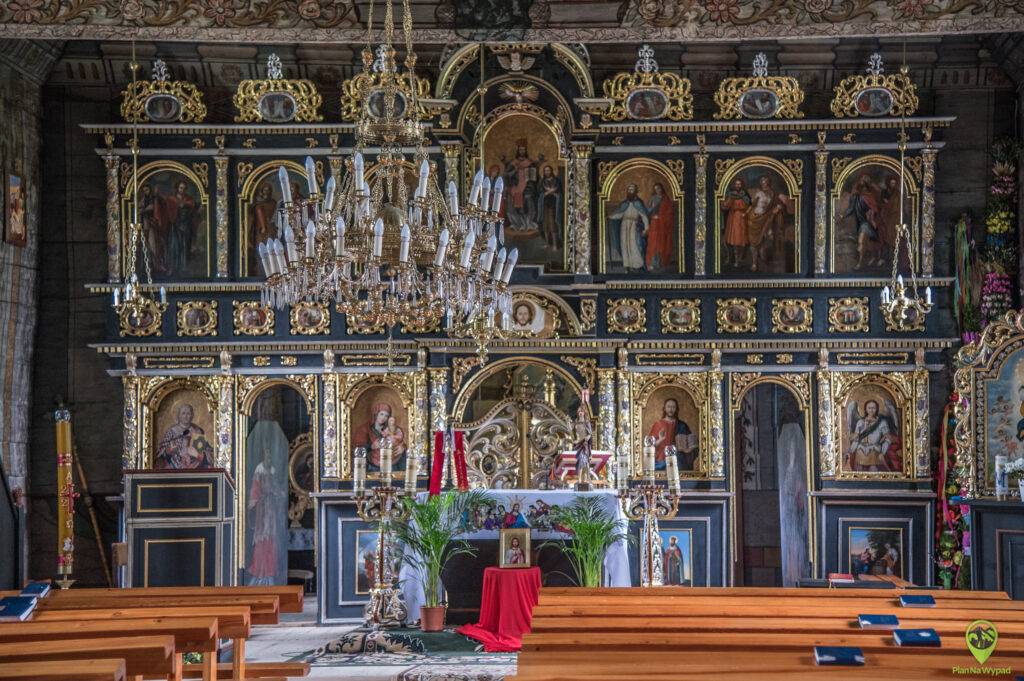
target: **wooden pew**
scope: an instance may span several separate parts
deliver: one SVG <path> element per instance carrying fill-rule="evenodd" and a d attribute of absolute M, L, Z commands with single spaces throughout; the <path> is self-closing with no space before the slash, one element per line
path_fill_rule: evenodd
<path fill-rule="evenodd" d="M 212 618 L 216 620 L 219 637 L 228 639 L 247 638 L 251 635 L 250 609 L 245 606 L 210 606 L 212 607 L 142 608 L 82 609 L 70 610 L 50 610 L 36 611 L 31 618 L 32 622 L 86 621 L 121 620 L 160 618 Z"/>
<path fill-rule="evenodd" d="M 655 596 L 741 596 L 747 598 L 765 597 L 774 599 L 792 596 L 813 596 L 817 594 L 826 594 L 831 598 L 852 598 L 857 599 L 867 597 L 898 598 L 900 594 L 911 593 L 916 595 L 929 594 L 939 600 L 1011 600 L 1005 591 L 965 591 L 934 589 L 871 589 L 867 588 L 814 590 L 794 587 L 701 587 L 663 586 L 656 587 L 607 588 L 545 587 L 540 590 L 540 600 L 580 602 L 584 598 L 595 596 L 608 597 L 632 597 L 638 595 Z"/>
<path fill-rule="evenodd" d="M 0 680 L 7 681 L 126 681 L 125 664 L 124 659 L 110 658 L 102 659 L 78 660 L 73 666 L 64 661 L 26 662 L 14 662 L 0 665 Z"/>
<path fill-rule="evenodd" d="M 0 644 L 26 643 L 30 642 L 34 644 L 54 640 L 91 640 L 132 636 L 166 635 L 171 637 L 176 653 L 193 652 L 208 653 L 217 651 L 218 632 L 215 618 L 153 618 L 151 619 L 121 620 L 38 622 L 32 620 L 24 622 L 0 624 Z"/>
<path fill-rule="evenodd" d="M 40 611 L 59 610 L 82 610 L 122 608 L 179 608 L 203 606 L 216 607 L 245 606 L 250 608 L 251 624 L 276 624 L 279 620 L 279 600 L 277 596 L 249 596 L 245 595 L 204 597 L 190 596 L 147 596 L 128 592 L 124 595 L 80 596 L 72 590 L 65 592 L 59 592 L 39 601 L 36 609 Z"/>
<path fill-rule="evenodd" d="M 293 613 L 301 613 L 303 609 L 303 585 L 284 585 L 282 586 L 218 586 L 196 587 L 142 587 L 121 589 L 109 588 L 81 588 L 57 593 L 66 593 L 91 597 L 99 597 L 126 594 L 153 596 L 185 596 L 205 599 L 229 596 L 278 596 L 280 612 Z"/>
<path fill-rule="evenodd" d="M 81 661 L 96 659 L 108 659 L 116 657 L 123 660 L 125 673 L 131 676 L 161 676 L 180 680 L 181 669 L 180 656 L 175 654 L 174 641 L 171 636 L 136 636 L 127 637 L 64 641 L 58 639 L 33 642 L 30 646 L 20 643 L 0 643 L 0 667 L 19 662 L 41 662 L 63 660 L 67 668 L 72 669 Z"/>

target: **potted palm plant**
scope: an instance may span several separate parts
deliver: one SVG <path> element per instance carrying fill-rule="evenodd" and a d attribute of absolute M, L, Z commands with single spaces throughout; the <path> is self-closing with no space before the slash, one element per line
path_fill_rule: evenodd
<path fill-rule="evenodd" d="M 628 534 L 618 524 L 614 516 L 603 507 L 599 497 L 578 497 L 572 504 L 553 509 L 551 513 L 552 525 L 563 529 L 572 535 L 572 541 L 561 542 L 549 541 L 541 545 L 541 550 L 549 545 L 557 546 L 569 561 L 575 572 L 577 585 L 584 587 L 601 587 L 602 570 L 605 553 L 614 544 L 623 539 L 628 539 Z"/>
<path fill-rule="evenodd" d="M 441 631 L 444 626 L 446 607 L 441 601 L 442 586 L 441 574 L 448 561 L 458 555 L 476 555 L 476 549 L 467 542 L 456 538 L 466 529 L 467 519 L 472 517 L 476 509 L 489 501 L 486 493 L 480 490 L 461 491 L 449 490 L 421 501 L 413 497 L 401 497 L 406 517 L 394 524 L 395 535 L 399 545 L 402 560 L 420 569 L 425 598 L 420 614 L 420 626 L 423 631 Z"/>

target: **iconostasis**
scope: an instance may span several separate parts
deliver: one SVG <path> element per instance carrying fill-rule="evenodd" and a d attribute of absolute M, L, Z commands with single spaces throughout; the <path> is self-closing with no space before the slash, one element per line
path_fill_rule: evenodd
<path fill-rule="evenodd" d="M 806 117 L 801 84 L 762 56 L 722 80 L 710 101 L 701 102 L 685 76 L 657 63 L 654 49 L 641 48 L 634 68 L 595 83 L 586 49 L 579 45 L 465 45 L 450 47 L 435 78 L 420 81 L 420 117 L 429 123 L 435 173 L 466 193 L 476 171 L 505 180 L 504 239 L 519 250 L 510 339 L 494 342 L 484 362 L 470 338 L 448 338 L 437 328 L 359 328 L 319 302 L 274 309 L 260 304 L 261 273 L 254 245 L 276 235 L 282 165 L 297 197 L 307 191 L 302 158 L 311 155 L 319 182 L 342 176 L 352 146 L 361 77 L 343 83 L 341 101 L 325 101 L 310 81 L 286 79 L 272 58 L 265 79 L 238 83 L 235 122 L 207 123 L 202 92 L 159 69 L 124 95 L 124 120 L 141 122 L 138 180 L 131 173 L 128 127 L 121 122 L 92 123 L 107 170 L 108 280 L 119 282 L 127 258 L 125 233 L 136 185 L 152 278 L 168 295 L 137 320 L 110 315 L 107 338 L 96 340 L 125 388 L 125 469 L 222 468 L 237 486 L 236 561 L 242 579 L 282 580 L 286 553 L 348 546 L 330 616 L 341 616 L 361 602 L 358 546 L 373 544 L 350 506 L 325 521 L 314 516 L 315 495 L 351 486 L 353 448 L 367 446 L 370 480 L 378 469 L 372 444 L 388 433 L 396 443 L 396 463 L 417 456 L 424 487 L 429 470 L 428 434 L 448 424 L 466 430 L 470 482 L 492 488 L 540 488 L 559 484 L 549 474 L 554 455 L 571 441 L 570 421 L 586 394 L 599 448 L 629 451 L 637 473 L 643 437 L 670 434 L 686 444 L 678 453 L 684 496 L 678 517 L 663 523 L 664 543 L 686 557 L 676 581 L 701 585 L 797 581 L 835 571 L 895 574 L 920 584 L 932 581 L 931 449 L 946 379 L 942 377 L 953 328 L 945 291 L 952 281 L 936 268 L 935 171 L 949 117 L 918 117 L 914 83 L 873 58 L 867 69 L 836 82 L 829 119 Z M 880 292 L 891 276 L 900 216 L 914 235 L 896 270 L 926 276 L 937 307 L 897 331 L 880 312 Z M 287 526 L 290 546 L 260 542 Z M 900 137 L 907 143 L 901 192 Z M 664 477 L 665 448 L 658 447 L 658 475 Z"/>

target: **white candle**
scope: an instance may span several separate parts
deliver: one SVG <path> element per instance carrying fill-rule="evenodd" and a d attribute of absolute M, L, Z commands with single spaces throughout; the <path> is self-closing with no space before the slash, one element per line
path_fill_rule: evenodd
<path fill-rule="evenodd" d="M 282 196 L 282 201 L 287 204 L 292 202 L 291 188 L 287 170 L 284 166 L 280 166 L 278 170 L 278 177 L 281 188 Z"/>
<path fill-rule="evenodd" d="M 444 228 L 439 235 L 437 251 L 435 255 L 434 266 L 437 267 L 441 267 L 444 261 L 450 238 L 450 234 L 448 229 Z"/>
<path fill-rule="evenodd" d="M 480 265 L 481 272 L 488 272 L 490 269 L 494 258 L 497 245 L 497 241 L 496 237 L 492 235 L 488 240 L 486 250 L 481 254 Z"/>
<path fill-rule="evenodd" d="M 294 232 L 290 225 L 286 225 L 284 232 L 284 242 L 289 262 L 293 262 L 298 259 Z"/>
<path fill-rule="evenodd" d="M 497 213 L 500 211 L 500 207 L 504 186 L 503 177 L 498 177 L 494 184 L 494 192 L 491 207 L 491 212 Z"/>
<path fill-rule="evenodd" d="M 467 234 L 463 243 L 463 248 L 460 260 L 460 267 L 464 268 L 464 269 L 469 267 L 469 262 L 472 254 L 472 250 L 475 243 L 476 234 L 473 230 L 467 233 Z"/>
<path fill-rule="evenodd" d="M 649 436 L 644 439 L 644 445 L 642 450 L 643 466 L 645 475 L 649 476 L 653 475 L 655 468 L 655 462 L 656 448 L 654 443 L 655 441 L 653 437 Z"/>
<path fill-rule="evenodd" d="M 399 259 L 400 263 L 404 264 L 408 262 L 410 245 L 411 233 L 408 225 L 403 225 L 400 236 L 400 250 Z"/>
<path fill-rule="evenodd" d="M 309 259 L 313 258 L 315 254 L 316 236 L 316 228 L 314 222 L 308 219 L 305 232 L 305 257 Z"/>
<path fill-rule="evenodd" d="M 353 158 L 354 185 L 358 188 L 362 189 L 364 185 L 364 163 L 362 154 L 358 151 Z"/>
<path fill-rule="evenodd" d="M 391 439 L 387 437 L 382 446 L 380 452 L 380 469 L 384 484 L 389 485 L 392 474 L 392 456 L 393 452 Z"/>
<path fill-rule="evenodd" d="M 341 257 L 344 252 L 346 226 L 343 216 L 339 215 L 336 219 L 335 224 L 336 235 L 335 240 L 335 244 L 336 256 Z"/>
<path fill-rule="evenodd" d="M 318 185 L 316 177 L 316 170 L 314 160 L 308 155 L 305 160 L 305 168 L 309 195 L 314 196 L 318 194 Z"/>
<path fill-rule="evenodd" d="M 478 203 L 480 192 L 482 188 L 483 174 L 483 170 L 478 170 L 474 178 L 470 194 L 469 201 L 470 205 L 476 206 Z"/>
<path fill-rule="evenodd" d="M 326 185 L 325 196 L 323 204 L 323 211 L 329 211 L 333 208 L 334 196 L 336 189 L 336 182 L 333 176 L 329 178 L 329 179 Z"/>
<path fill-rule="evenodd" d="M 925 300 L 927 304 L 932 304 L 932 291 L 930 287 L 931 286 L 927 286 L 925 292 Z"/>
<path fill-rule="evenodd" d="M 514 268 L 517 262 L 519 255 L 517 248 L 512 248 L 508 255 L 504 270 L 501 279 L 506 285 L 509 282 Z"/>
<path fill-rule="evenodd" d="M 668 448 L 666 448 L 666 461 L 669 486 L 672 491 L 678 493 L 680 489 L 680 484 L 677 458 L 674 452 L 670 453 L 673 455 L 668 456 Z"/>
<path fill-rule="evenodd" d="M 507 255 L 506 249 L 502 247 L 497 254 L 496 260 L 492 274 L 493 279 L 497 280 L 502 276 Z"/>
<path fill-rule="evenodd" d="M 354 491 L 358 494 L 362 494 L 365 489 L 366 465 L 365 450 L 359 447 L 356 451 L 353 461 L 353 485 Z"/>
<path fill-rule="evenodd" d="M 266 243 L 259 243 L 257 246 L 257 250 L 265 276 L 270 276 L 274 273 L 272 268 L 269 263 L 268 250 Z"/>
<path fill-rule="evenodd" d="M 405 476 L 405 489 L 407 493 L 414 494 L 417 486 L 418 464 L 418 457 L 411 451 L 407 451 L 407 456 Z"/>
<path fill-rule="evenodd" d="M 426 158 L 421 162 L 419 174 L 419 181 L 416 194 L 418 198 L 426 195 L 426 190 L 428 178 L 429 177 L 430 165 L 428 160 Z"/>
<path fill-rule="evenodd" d="M 485 177 L 482 181 L 481 200 L 481 207 L 485 210 L 488 208 L 491 191 L 491 184 L 490 179 Z"/>
<path fill-rule="evenodd" d="M 454 181 L 450 181 L 448 184 L 448 190 L 450 209 L 453 216 L 457 216 L 459 213 L 458 194 L 457 187 Z"/>

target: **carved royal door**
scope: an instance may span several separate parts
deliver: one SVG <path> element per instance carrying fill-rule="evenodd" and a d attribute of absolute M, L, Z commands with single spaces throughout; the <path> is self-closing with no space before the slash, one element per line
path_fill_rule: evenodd
<path fill-rule="evenodd" d="M 491 488 L 550 488 L 564 486 L 551 476 L 556 454 L 571 446 L 571 419 L 554 406 L 553 391 L 547 381 L 542 386 L 533 386 L 527 374 L 522 374 L 515 383 L 511 396 L 495 405 L 478 421 L 461 426 L 466 432 L 467 444 L 466 449 L 469 484 Z"/>

